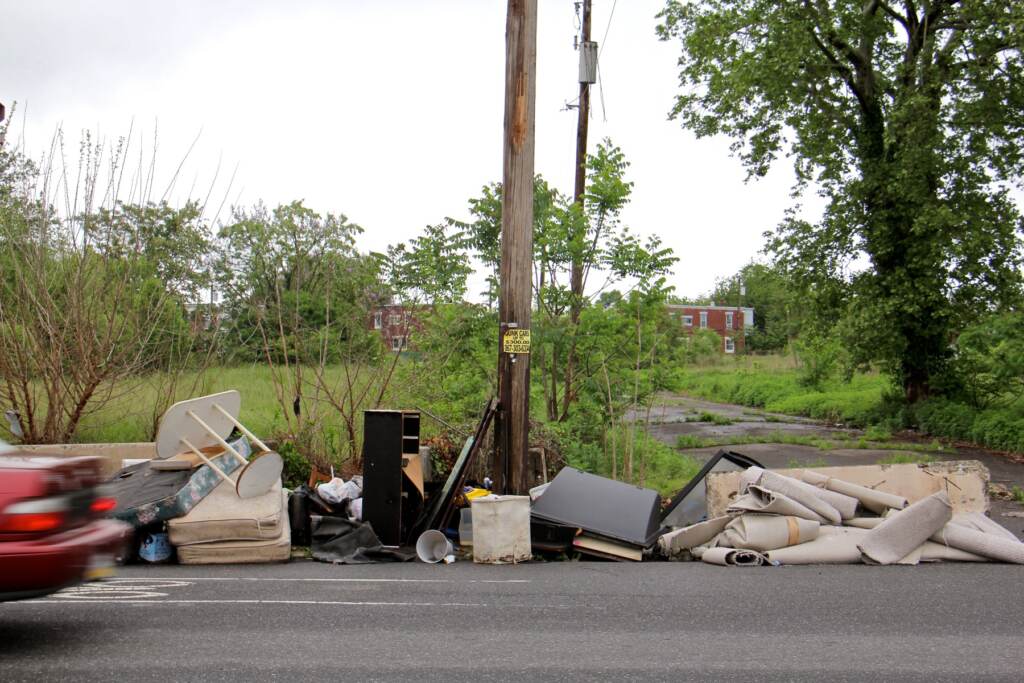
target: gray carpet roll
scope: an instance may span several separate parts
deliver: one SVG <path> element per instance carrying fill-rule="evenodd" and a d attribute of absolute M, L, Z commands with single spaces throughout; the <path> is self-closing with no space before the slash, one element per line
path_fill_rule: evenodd
<path fill-rule="evenodd" d="M 948 561 L 971 562 L 990 562 L 988 558 L 961 550 L 932 541 L 926 541 L 920 548 L 920 561 L 925 562 Z"/>
<path fill-rule="evenodd" d="M 785 496 L 797 502 L 816 513 L 830 524 L 840 524 L 843 515 L 829 502 L 824 499 L 828 492 L 805 483 L 767 470 L 762 470 L 757 485 Z M 856 507 L 856 501 L 852 499 L 852 506 L 849 516 L 853 517 Z"/>
<path fill-rule="evenodd" d="M 724 566 L 762 566 L 768 562 L 767 558 L 761 553 L 755 551 L 722 547 L 710 548 L 702 554 L 701 560 L 706 563 Z"/>
<path fill-rule="evenodd" d="M 767 551 L 765 554 L 770 561 L 786 565 L 831 564 L 855 564 L 863 561 L 858 544 L 869 531 L 850 527 L 821 526 L 817 538 L 809 542 L 774 550 Z"/>
<path fill-rule="evenodd" d="M 999 535 L 980 531 L 956 524 L 947 524 L 930 538 L 937 543 L 1002 562 L 1018 564 L 1024 564 L 1024 544 L 1015 539 L 1012 541 Z"/>
<path fill-rule="evenodd" d="M 897 563 L 910 554 L 944 526 L 952 518 L 952 507 L 946 492 L 940 491 L 917 502 L 898 513 L 887 518 L 875 528 L 870 530 L 858 546 L 866 559 L 883 565 Z"/>
<path fill-rule="evenodd" d="M 856 499 L 866 509 L 881 514 L 887 509 L 895 509 L 900 510 L 908 506 L 908 502 L 906 498 L 889 493 L 878 491 L 862 486 L 827 476 L 811 470 L 806 470 L 801 474 L 803 482 Z"/>
<path fill-rule="evenodd" d="M 873 529 L 884 521 L 884 518 L 880 517 L 856 517 L 851 519 L 843 520 L 843 525 L 853 527 L 864 529 Z"/>
<path fill-rule="evenodd" d="M 666 533 L 659 538 L 658 543 L 661 554 L 666 557 L 676 557 L 693 548 L 707 543 L 721 532 L 732 519 L 734 515 L 725 515 Z"/>
<path fill-rule="evenodd" d="M 733 501 L 727 508 L 727 512 L 754 512 L 770 514 L 794 516 L 822 523 L 828 523 L 824 517 L 782 494 L 768 490 L 756 484 L 747 486 L 747 492 Z"/>
<path fill-rule="evenodd" d="M 782 516 L 758 514 L 745 514 L 730 521 L 721 533 L 716 537 L 715 544 L 731 548 L 764 551 L 781 548 L 811 541 L 818 536 L 820 523 L 792 516 Z"/>
<path fill-rule="evenodd" d="M 1017 537 L 1010 531 L 981 512 L 955 513 L 950 523 L 974 529 L 986 533 L 993 534 L 1014 542 L 1018 541 Z"/>

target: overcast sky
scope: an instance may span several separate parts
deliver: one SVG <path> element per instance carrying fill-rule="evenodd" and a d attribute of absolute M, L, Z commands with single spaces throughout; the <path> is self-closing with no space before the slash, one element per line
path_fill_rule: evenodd
<path fill-rule="evenodd" d="M 504 58 L 505 0 L 333 0 L 164 0 L 0 0 L 0 102 L 19 102 L 11 133 L 31 156 L 39 156 L 62 126 L 74 148 L 84 128 L 109 140 L 129 133 L 149 151 L 157 129 L 157 198 L 198 136 L 170 197 L 180 203 L 190 193 L 202 201 L 212 185 L 211 215 L 220 203 L 282 203 L 301 198 L 315 210 L 342 213 L 366 229 L 359 248 L 373 251 L 413 237 L 426 225 L 447 217 L 468 218 L 467 203 L 485 183 L 501 180 Z M 746 184 L 740 163 L 728 153 L 728 140 L 699 140 L 666 117 L 677 89 L 678 43 L 660 43 L 653 32 L 662 0 L 594 0 L 593 38 L 601 43 L 601 87 L 593 88 L 590 148 L 607 135 L 626 152 L 635 189 L 623 221 L 638 234 L 658 234 L 681 258 L 671 281 L 683 297 L 699 295 L 757 255 L 764 231 L 776 226 L 788 204 L 792 172 L 782 164 L 768 178 Z M 539 0 L 536 170 L 566 194 L 572 192 L 576 113 L 562 110 L 577 94 L 576 18 L 573 0 Z"/>

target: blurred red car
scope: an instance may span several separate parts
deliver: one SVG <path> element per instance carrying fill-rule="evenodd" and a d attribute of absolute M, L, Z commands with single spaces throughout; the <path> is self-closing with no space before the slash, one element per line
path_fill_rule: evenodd
<path fill-rule="evenodd" d="M 84 581 L 109 575 L 131 532 L 129 525 L 103 518 L 114 509 L 117 501 L 104 495 L 102 487 L 102 459 L 95 457 L 58 457 L 23 454 L 0 441 L 0 601 L 38 597 Z"/>

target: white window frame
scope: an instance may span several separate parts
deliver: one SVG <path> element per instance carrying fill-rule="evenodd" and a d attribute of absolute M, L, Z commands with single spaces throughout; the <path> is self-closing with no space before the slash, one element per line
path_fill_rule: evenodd
<path fill-rule="evenodd" d="M 388 318 L 388 322 L 389 326 L 398 326 L 402 324 L 402 316 L 398 314 L 390 314 Z"/>
<path fill-rule="evenodd" d="M 735 353 L 735 342 L 732 337 L 726 336 L 724 339 L 724 353 L 729 354 Z"/>
<path fill-rule="evenodd" d="M 406 349 L 407 343 L 404 335 L 395 335 L 391 337 L 392 352 L 393 351 L 397 352 Z"/>
<path fill-rule="evenodd" d="M 689 327 L 693 327 L 693 315 L 682 315 L 682 322 L 683 326 Z"/>
<path fill-rule="evenodd" d="M 700 321 L 700 329 L 708 329 L 708 311 L 700 311 L 699 317 Z"/>
<path fill-rule="evenodd" d="M 734 321 L 734 315 L 732 311 L 727 311 L 725 314 L 725 323 L 726 329 L 733 329 Z"/>
<path fill-rule="evenodd" d="M 381 311 L 376 311 L 373 315 L 373 328 L 377 330 L 382 329 L 383 325 L 383 315 Z"/>

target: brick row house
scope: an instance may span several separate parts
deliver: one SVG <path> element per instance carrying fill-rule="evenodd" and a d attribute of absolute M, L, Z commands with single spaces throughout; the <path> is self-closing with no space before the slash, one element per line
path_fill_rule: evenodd
<path fill-rule="evenodd" d="M 745 332 L 754 326 L 754 309 L 749 307 L 737 307 L 710 305 L 672 304 L 667 307 L 671 314 L 678 319 L 684 332 L 691 335 L 697 330 L 706 329 L 716 332 L 722 339 L 721 352 L 729 354 L 743 352 L 745 347 Z"/>
<path fill-rule="evenodd" d="M 369 324 L 370 329 L 379 331 L 385 346 L 389 350 L 397 352 L 406 350 L 410 348 L 411 339 L 422 327 L 423 306 L 400 304 L 381 304 L 373 307 Z"/>

